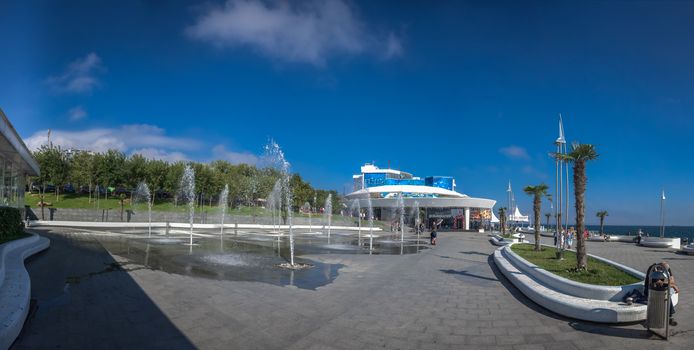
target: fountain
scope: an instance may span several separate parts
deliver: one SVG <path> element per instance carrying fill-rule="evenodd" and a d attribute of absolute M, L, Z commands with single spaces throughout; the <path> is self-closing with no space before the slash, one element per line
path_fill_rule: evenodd
<path fill-rule="evenodd" d="M 190 237 L 189 244 L 192 249 L 193 241 L 193 225 L 195 206 L 195 201 L 196 197 L 195 192 L 195 176 L 193 168 L 189 165 L 186 165 L 182 176 L 180 182 L 180 197 L 188 206 L 190 231 L 189 236 Z"/>
<path fill-rule="evenodd" d="M 222 241 L 223 242 L 224 224 L 225 217 L 227 206 L 229 190 L 228 183 L 227 185 L 226 183 L 224 188 L 220 194 L 219 201 L 219 206 L 221 210 L 220 234 L 220 241 Z"/>
<path fill-rule="evenodd" d="M 419 235 L 421 234 L 420 229 L 421 220 L 420 217 L 420 211 L 419 202 L 415 200 L 412 210 L 412 214 L 414 218 L 414 222 L 415 230 L 417 234 L 417 239 L 419 244 Z"/>
<path fill-rule="evenodd" d="M 303 206 L 302 207 L 302 211 L 308 212 L 309 226 L 309 232 L 311 233 L 313 232 L 312 227 L 312 221 L 311 206 L 309 202 L 305 202 Z"/>
<path fill-rule="evenodd" d="M 264 158 L 269 161 L 270 165 L 275 167 L 281 172 L 282 186 L 282 190 L 284 191 L 285 203 L 287 214 L 287 222 L 289 229 L 289 238 L 290 258 L 289 265 L 280 265 L 283 267 L 296 268 L 311 267 L 307 265 L 296 265 L 294 259 L 294 237 L 292 219 L 293 215 L 292 208 L 292 191 L 290 187 L 290 183 L 291 175 L 289 170 L 290 168 L 290 163 L 286 160 L 283 152 L 278 144 L 274 140 L 270 140 L 265 147 L 265 153 Z"/>
<path fill-rule="evenodd" d="M 331 230 L 332 210 L 332 194 L 328 194 L 328 197 L 326 198 L 325 205 L 324 209 L 326 214 L 327 214 L 328 228 L 327 230 L 328 240 L 330 239 Z"/>
<path fill-rule="evenodd" d="M 134 196 L 134 203 L 142 203 L 144 200 L 147 204 L 148 210 L 148 237 L 151 238 L 151 233 L 152 229 L 151 225 L 151 221 L 152 215 L 151 217 L 152 201 L 151 194 L 147 184 L 143 181 L 138 184 L 138 185 L 135 191 Z"/>
<path fill-rule="evenodd" d="M 369 223 L 369 250 L 372 251 L 373 249 L 373 208 L 370 194 L 368 192 L 366 193 L 367 199 L 367 207 L 368 211 L 367 212 Z"/>
<path fill-rule="evenodd" d="M 398 205 L 397 210 L 399 217 L 401 236 L 401 242 L 404 242 L 404 229 L 405 231 L 404 222 L 404 214 L 405 210 L 404 205 L 404 200 L 403 195 L 401 192 L 398 196 L 397 205 Z"/>
<path fill-rule="evenodd" d="M 360 248 L 361 246 L 361 211 L 359 199 L 354 199 L 351 201 L 350 208 L 350 216 L 352 216 L 355 211 L 356 211 L 358 219 L 358 241 Z"/>
<path fill-rule="evenodd" d="M 281 210 L 281 185 L 282 187 L 281 179 L 278 179 L 275 183 L 271 192 L 269 193 L 267 201 L 269 207 L 271 211 L 272 223 L 275 232 L 271 233 L 279 233 L 279 221 L 280 219 L 279 214 L 279 210 Z"/>

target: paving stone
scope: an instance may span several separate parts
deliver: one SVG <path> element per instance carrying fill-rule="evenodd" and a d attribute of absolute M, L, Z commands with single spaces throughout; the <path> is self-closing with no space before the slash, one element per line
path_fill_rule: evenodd
<path fill-rule="evenodd" d="M 488 257 L 495 248 L 488 243 L 486 234 L 442 232 L 436 247 L 416 255 L 396 256 L 333 254 L 305 256 L 306 258 L 345 265 L 333 282 L 316 290 L 306 290 L 254 282 L 205 279 L 145 269 L 135 271 L 102 273 L 65 286 L 67 278 L 102 271 L 106 265 L 123 258 L 111 256 L 93 237 L 60 229 L 45 234 L 52 240 L 51 249 L 26 261 L 32 280 L 32 297 L 38 300 L 38 308 L 12 349 L 59 348 L 99 348 L 208 349 L 461 349 L 643 349 L 688 349 L 694 341 L 694 298 L 681 297 L 677 315 L 680 323 L 669 343 L 650 338 L 641 325 L 601 325 L 566 319 L 544 310 L 526 298 L 498 273 Z M 643 271 L 654 261 L 669 260 L 682 290 L 694 290 L 694 257 L 676 255 L 664 249 L 647 249 L 624 243 L 588 243 L 588 252 L 611 259 Z"/>

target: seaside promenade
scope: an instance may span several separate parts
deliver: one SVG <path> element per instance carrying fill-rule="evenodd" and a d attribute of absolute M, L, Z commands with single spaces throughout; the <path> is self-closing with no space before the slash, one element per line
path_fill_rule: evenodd
<path fill-rule="evenodd" d="M 644 248 L 625 243 L 588 242 L 588 251 L 643 271 L 653 262 L 669 260 L 682 291 L 676 317 L 679 322 L 669 343 L 650 336 L 641 325 L 601 325 L 564 318 L 543 309 L 525 297 L 498 272 L 490 256 L 494 249 L 485 233 L 440 233 L 438 245 L 419 254 L 399 256 L 325 254 L 308 257 L 328 263 L 343 264 L 335 281 L 314 291 L 255 282 L 240 282 L 190 277 L 152 270 L 129 263 L 121 257 L 111 256 L 93 236 L 70 234 L 69 229 L 35 230 L 51 239 L 51 249 L 26 261 L 32 280 L 32 293 L 38 305 L 12 349 L 55 348 L 100 348 L 307 349 L 563 349 L 689 349 L 694 343 L 693 303 L 694 279 L 694 256 L 678 255 L 663 249 Z"/>

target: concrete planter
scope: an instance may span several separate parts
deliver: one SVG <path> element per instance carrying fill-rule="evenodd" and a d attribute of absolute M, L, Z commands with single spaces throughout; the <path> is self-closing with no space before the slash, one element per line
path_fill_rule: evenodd
<path fill-rule="evenodd" d="M 526 260 L 511 250 L 512 243 L 505 248 L 505 253 L 510 261 L 525 273 L 542 282 L 549 287 L 566 294 L 582 298 L 599 300 L 620 301 L 628 294 L 635 290 L 642 290 L 643 282 L 639 282 L 627 285 L 619 286 L 602 286 L 583 283 L 570 280 L 547 271 Z M 629 274 L 642 280 L 645 279 L 645 274 L 607 259 L 588 254 L 592 257 L 605 263 L 613 266 Z"/>
<path fill-rule="evenodd" d="M 667 248 L 680 249 L 681 238 L 653 237 L 642 237 L 640 245 L 647 247 L 658 248 Z"/>
<path fill-rule="evenodd" d="M 607 240 L 611 242 L 627 242 L 631 243 L 635 242 L 636 237 L 634 236 L 614 235 L 608 235 L 608 239 Z"/>
<path fill-rule="evenodd" d="M 687 254 L 690 255 L 694 254 L 694 244 L 690 244 L 681 248 L 681 250 L 682 252 Z"/>
<path fill-rule="evenodd" d="M 28 257 L 45 249 L 50 245 L 50 240 L 34 234 L 29 237 L 0 245 L 0 349 L 7 349 L 14 341 L 21 331 L 23 325 L 28 313 L 31 290 L 31 282 L 29 275 L 24 266 L 24 260 Z"/>
<path fill-rule="evenodd" d="M 642 321 L 646 318 L 647 306 L 639 304 L 627 305 L 620 301 L 609 300 L 622 292 L 622 287 L 611 287 L 587 285 L 574 282 L 567 283 L 565 279 L 549 273 L 526 261 L 511 251 L 510 246 L 505 246 L 494 251 L 493 256 L 495 264 L 509 281 L 531 300 L 545 308 L 563 316 L 586 321 L 605 323 L 626 323 Z M 603 299 L 597 299 L 581 297 L 574 294 L 598 297 Z M 570 291 L 575 294 L 565 293 L 557 288 Z M 614 263 L 616 267 L 627 267 Z M 595 256 L 602 261 L 607 260 Z"/>

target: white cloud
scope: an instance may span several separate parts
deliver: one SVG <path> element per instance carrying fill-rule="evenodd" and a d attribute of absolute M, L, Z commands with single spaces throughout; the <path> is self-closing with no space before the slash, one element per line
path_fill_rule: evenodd
<path fill-rule="evenodd" d="M 518 146 L 514 145 L 510 145 L 510 146 L 499 148 L 499 152 L 503 154 L 507 157 L 513 159 L 530 159 L 530 158 L 525 148 Z"/>
<path fill-rule="evenodd" d="M 228 0 L 224 6 L 212 8 L 197 19 L 195 23 L 186 29 L 186 34 L 191 38 L 212 44 L 220 48 L 246 46 L 256 50 L 262 54 L 280 60 L 305 63 L 322 66 L 329 57 L 343 55 L 375 54 L 389 59 L 401 55 L 403 51 L 400 41 L 393 33 L 383 36 L 370 33 L 351 8 L 342 0 L 316 0 L 305 2 L 268 2 L 260 0 Z"/>
<path fill-rule="evenodd" d="M 118 128 L 96 128 L 77 131 L 52 130 L 50 140 L 53 145 L 70 148 L 103 152 L 109 149 L 114 149 L 124 152 L 129 153 L 135 150 L 145 150 L 152 155 L 175 157 L 186 157 L 180 152 L 200 149 L 201 143 L 192 139 L 166 136 L 164 130 L 156 126 L 143 124 L 135 124 L 133 125 L 124 125 Z M 29 149 L 35 150 L 48 142 L 48 130 L 40 130 L 24 140 Z M 154 152 L 157 149 L 159 153 Z"/>
<path fill-rule="evenodd" d="M 87 113 L 82 106 L 75 106 L 68 111 L 69 119 L 71 121 L 77 121 L 83 119 L 87 117 Z"/>
<path fill-rule="evenodd" d="M 63 93 L 88 93 L 100 85 L 100 81 L 97 77 L 97 74 L 104 71 L 101 58 L 95 53 L 91 52 L 84 57 L 76 60 L 70 63 L 63 73 L 55 76 L 51 76 L 46 79 L 46 83 L 55 91 Z"/>
<path fill-rule="evenodd" d="M 228 150 L 222 145 L 218 145 L 213 148 L 213 155 L 214 159 L 219 159 L 226 160 L 234 164 L 239 164 L 244 163 L 253 165 L 258 164 L 259 160 L 258 156 L 252 153 L 248 152 L 239 152 Z"/>
<path fill-rule="evenodd" d="M 172 151 L 171 152 L 155 148 L 145 148 L 134 150 L 130 154 L 139 154 L 146 158 L 151 159 L 162 160 L 172 162 L 189 160 L 189 157 L 182 152 Z"/>

